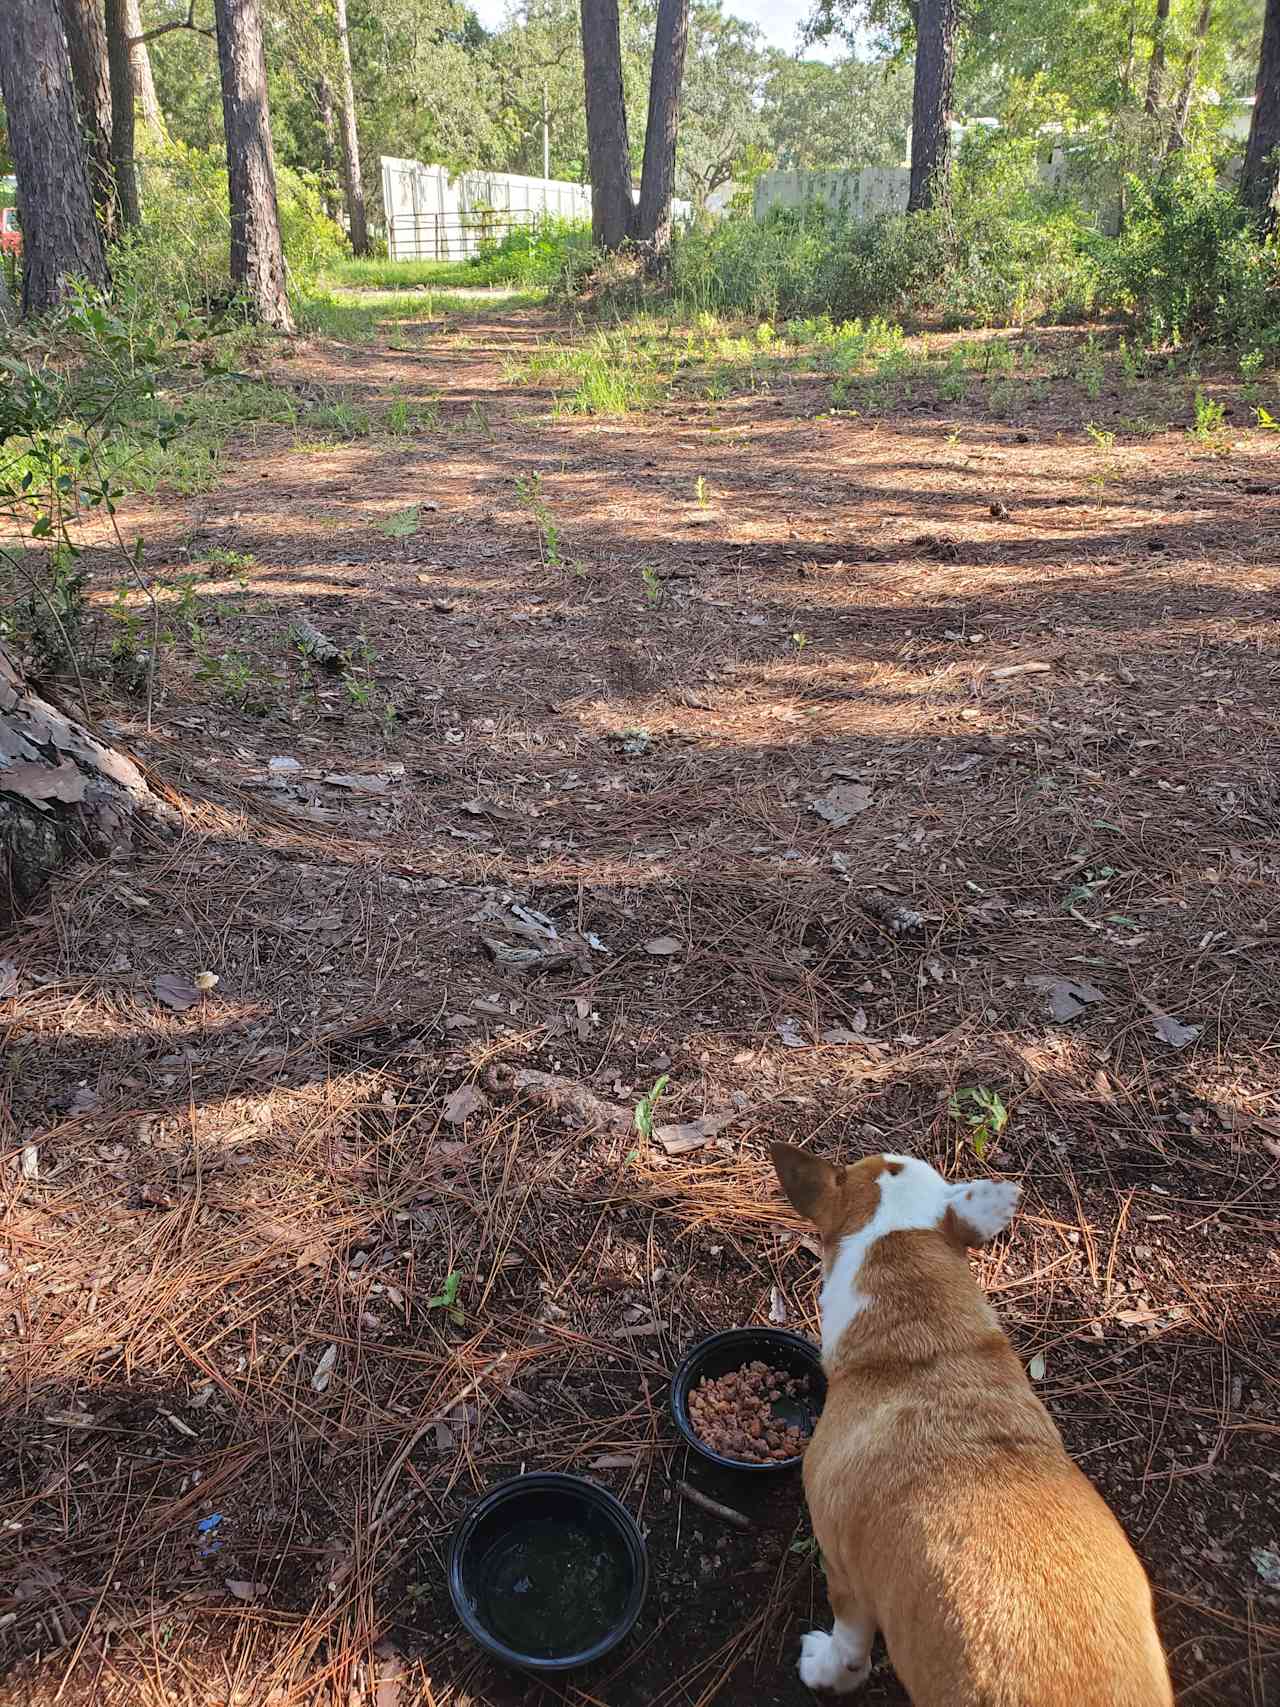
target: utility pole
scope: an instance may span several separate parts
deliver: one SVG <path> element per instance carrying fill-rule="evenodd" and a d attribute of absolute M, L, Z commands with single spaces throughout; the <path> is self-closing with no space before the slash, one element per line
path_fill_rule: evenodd
<path fill-rule="evenodd" d="M 542 125 L 543 147 L 543 174 L 544 180 L 550 180 L 550 145 L 548 85 L 544 78 L 543 91 L 543 110 Z"/>

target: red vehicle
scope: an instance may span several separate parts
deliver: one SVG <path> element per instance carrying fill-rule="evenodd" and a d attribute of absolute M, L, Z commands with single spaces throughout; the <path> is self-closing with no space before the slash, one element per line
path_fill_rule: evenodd
<path fill-rule="evenodd" d="M 22 251 L 22 241 L 18 219 L 17 207 L 12 206 L 0 207 L 0 253 L 19 255 Z"/>

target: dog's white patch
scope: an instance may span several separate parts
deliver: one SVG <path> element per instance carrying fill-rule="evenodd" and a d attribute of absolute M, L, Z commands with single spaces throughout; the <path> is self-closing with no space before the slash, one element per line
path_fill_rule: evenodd
<path fill-rule="evenodd" d="M 958 1216 L 985 1242 L 1010 1226 L 1019 1195 L 1019 1187 L 1013 1183 L 981 1180 L 954 1187 L 950 1203 Z"/>
<path fill-rule="evenodd" d="M 979 1181 L 950 1183 L 928 1164 L 919 1159 L 887 1154 L 885 1160 L 899 1165 L 899 1172 L 882 1171 L 877 1181 L 880 1193 L 877 1209 L 863 1228 L 843 1239 L 821 1293 L 822 1343 L 824 1359 L 832 1357 L 847 1327 L 870 1300 L 857 1289 L 857 1278 L 867 1253 L 879 1238 L 894 1231 L 925 1230 L 937 1227 L 951 1206 L 984 1241 L 1010 1225 L 1020 1188 L 1005 1182 Z"/>
<path fill-rule="evenodd" d="M 831 1632 L 811 1631 L 802 1638 L 799 1674 L 802 1682 L 810 1689 L 831 1691 L 839 1694 L 848 1693 L 859 1687 L 869 1675 L 870 1665 L 866 1643 L 859 1632 L 852 1630 L 837 1620 Z"/>

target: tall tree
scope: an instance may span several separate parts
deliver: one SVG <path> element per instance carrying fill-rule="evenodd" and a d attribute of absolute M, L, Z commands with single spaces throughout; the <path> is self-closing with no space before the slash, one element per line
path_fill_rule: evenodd
<path fill-rule="evenodd" d="M 112 117 L 110 81 L 106 37 L 99 0 L 61 0 L 61 12 L 70 60 L 93 197 L 105 237 L 109 241 L 115 236 L 117 220 L 115 185 L 111 151 Z"/>
<path fill-rule="evenodd" d="M 1213 0 L 1202 0 L 1192 40 L 1187 52 L 1179 91 L 1174 104 L 1173 117 L 1168 140 L 1167 153 L 1171 155 L 1179 151 L 1185 146 L 1200 61 L 1213 13 Z"/>
<path fill-rule="evenodd" d="M 660 261 L 670 247 L 677 144 L 683 79 L 689 31 L 689 0 L 658 0 L 640 199 L 636 229 L 639 239 L 650 246 L 652 259 Z"/>
<path fill-rule="evenodd" d="M 144 32 L 141 16 L 139 0 L 124 0 L 125 26 L 130 46 L 135 98 L 144 126 L 149 130 L 162 134 L 165 128 L 163 114 L 155 86 L 148 45 L 151 32 Z M 191 14 L 185 27 L 191 27 Z"/>
<path fill-rule="evenodd" d="M 361 175 L 360 156 L 346 0 L 335 0 L 340 71 L 341 123 L 344 187 L 350 239 L 353 252 L 357 257 L 367 255 L 369 249 L 364 191 Z"/>
<path fill-rule="evenodd" d="M 121 225 L 135 227 L 141 219 L 136 164 L 136 100 L 135 63 L 131 52 L 127 0 L 105 0 L 106 39 L 109 67 L 112 128 L 111 135 L 111 155 Z"/>
<path fill-rule="evenodd" d="M 1168 34 L 1171 0 L 1156 0 L 1151 51 L 1148 66 L 1148 78 L 1145 101 L 1145 110 L 1149 116 L 1157 116 L 1161 110 L 1166 60 L 1166 39 Z"/>
<path fill-rule="evenodd" d="M 1256 97 L 1241 179 L 1241 195 L 1266 226 L 1273 227 L 1280 223 L 1280 0 L 1267 0 L 1256 88 Z"/>
<path fill-rule="evenodd" d="M 78 277 L 100 287 L 107 282 L 102 237 L 94 213 L 62 25 L 55 0 L 5 0 L 0 6 L 0 91 L 6 111 L 12 155 L 16 171 L 24 253 L 22 307 L 24 315 L 44 312 L 60 302 L 70 278 Z"/>
<path fill-rule="evenodd" d="M 592 236 L 599 248 L 617 249 L 631 236 L 636 219 L 631 186 L 631 166 L 621 56 L 618 0 L 581 0 L 581 23 L 589 163 L 592 192 Z"/>
<path fill-rule="evenodd" d="M 919 0 L 916 9 L 916 42 L 912 120 L 911 164 L 908 211 L 918 211 L 932 207 L 948 168 L 958 27 L 957 0 Z"/>
<path fill-rule="evenodd" d="M 263 323 L 287 331 L 292 329 L 280 231 L 259 0 L 214 0 L 227 156 L 231 218 L 231 279 L 242 293 L 253 316 Z"/>

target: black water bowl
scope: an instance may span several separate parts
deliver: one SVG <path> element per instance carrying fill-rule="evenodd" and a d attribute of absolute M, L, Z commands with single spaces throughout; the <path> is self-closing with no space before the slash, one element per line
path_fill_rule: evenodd
<path fill-rule="evenodd" d="M 809 1377 L 810 1393 L 796 1399 L 779 1401 L 772 1407 L 781 1422 L 811 1434 L 825 1402 L 826 1386 L 819 1349 L 809 1341 L 778 1328 L 750 1327 L 730 1330 L 711 1336 L 694 1346 L 676 1372 L 672 1382 L 671 1405 L 676 1427 L 685 1440 L 704 1460 L 721 1468 L 765 1474 L 793 1469 L 802 1462 L 801 1455 L 761 1464 L 723 1456 L 704 1445 L 695 1433 L 688 1411 L 688 1395 L 703 1377 L 715 1379 L 758 1359 L 787 1376 Z"/>
<path fill-rule="evenodd" d="M 633 1627 L 643 1606 L 649 1571 L 643 1539 L 632 1516 L 610 1492 L 587 1480 L 566 1474 L 538 1473 L 517 1477 L 498 1486 L 473 1505 L 456 1530 L 450 1550 L 448 1574 L 451 1597 L 461 1621 L 475 1641 L 496 1659 L 531 1672 L 558 1672 L 593 1663 L 614 1648 Z"/>

